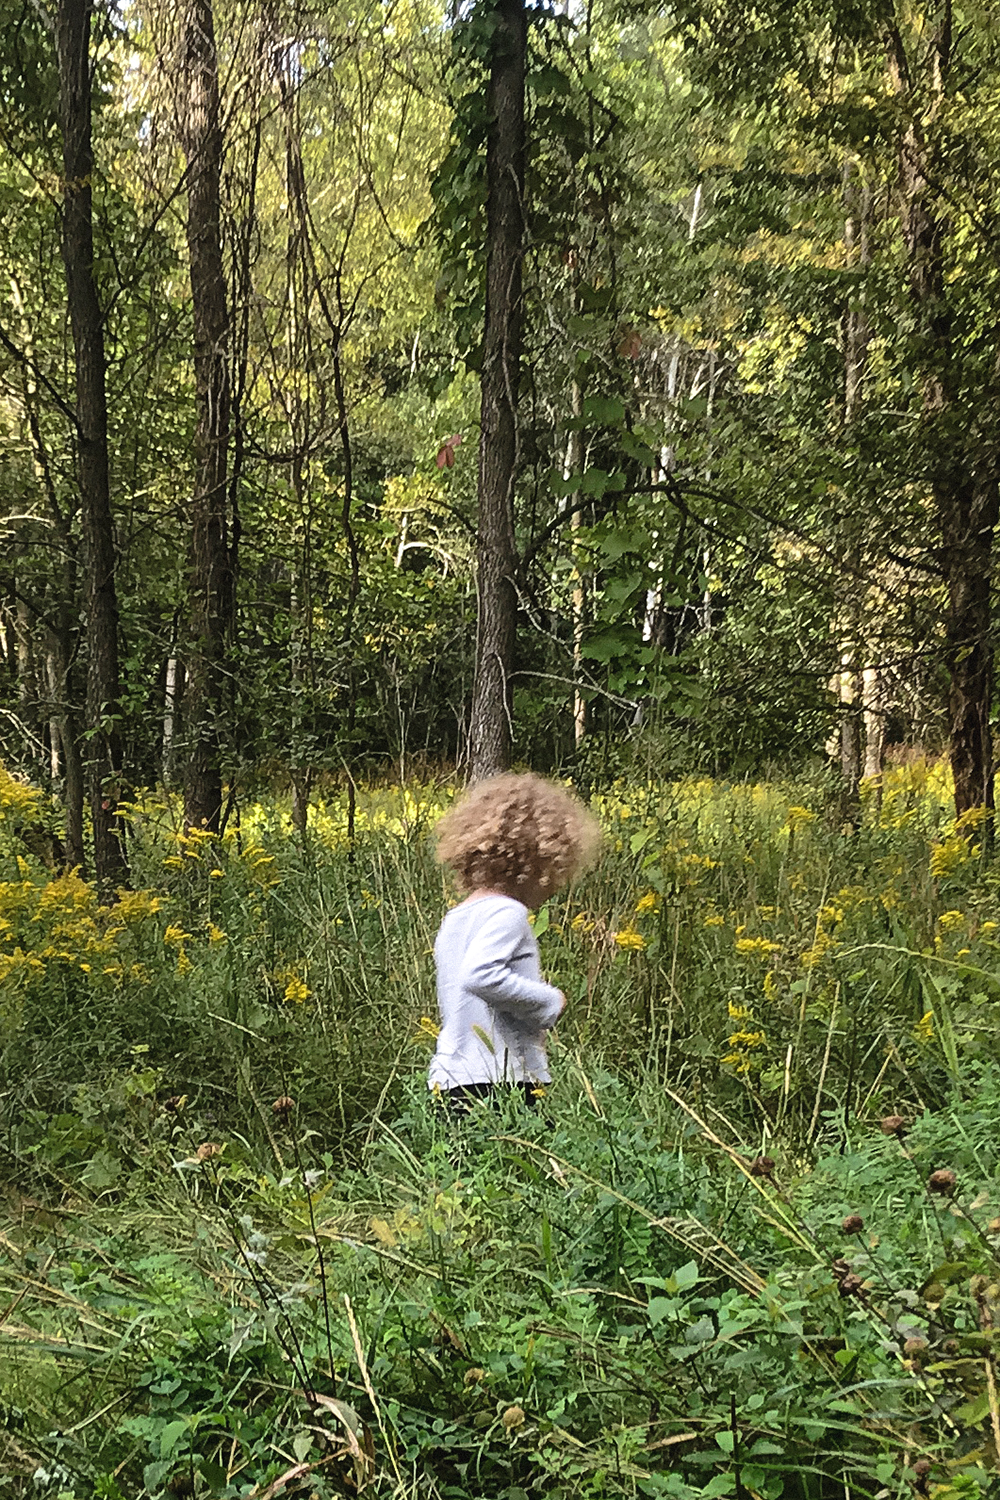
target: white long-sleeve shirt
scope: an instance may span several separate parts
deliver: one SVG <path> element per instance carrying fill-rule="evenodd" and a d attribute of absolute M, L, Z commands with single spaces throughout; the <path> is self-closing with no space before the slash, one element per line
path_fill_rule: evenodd
<path fill-rule="evenodd" d="M 461 904 L 448 912 L 439 929 L 434 948 L 441 1029 L 429 1073 L 429 1085 L 447 1089 L 475 1083 L 550 1081 L 543 1036 L 559 1016 L 563 1000 L 560 991 L 542 980 L 537 942 L 529 926 L 527 909 L 521 902 L 504 895 L 487 895 Z"/>

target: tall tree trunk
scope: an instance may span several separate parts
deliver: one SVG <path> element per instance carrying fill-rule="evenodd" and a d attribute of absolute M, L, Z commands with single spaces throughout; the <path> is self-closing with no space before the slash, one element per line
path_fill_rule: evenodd
<path fill-rule="evenodd" d="M 864 669 L 862 688 L 864 728 L 864 777 L 868 779 L 880 776 L 882 772 L 885 734 L 885 725 L 882 698 L 882 674 L 879 666 L 869 666 Z"/>
<path fill-rule="evenodd" d="M 517 560 L 514 530 L 514 487 L 518 457 L 517 408 L 521 345 L 524 218 L 525 119 L 524 115 L 527 26 L 525 0 L 496 0 L 487 101 L 487 247 L 486 302 L 481 391 L 481 433 L 479 455 L 479 518 L 477 552 L 478 625 L 475 681 L 470 729 L 470 776 L 475 781 L 507 769 L 512 755 L 512 688 L 517 602 L 515 583 Z"/>
<path fill-rule="evenodd" d="M 570 520 L 573 549 L 574 577 L 571 604 L 572 630 L 572 654 L 574 685 L 573 701 L 574 745 L 577 750 L 581 748 L 587 732 L 587 701 L 581 689 L 582 651 L 586 622 L 587 599 L 583 550 L 576 545 L 576 534 L 582 529 L 582 518 L 579 506 L 579 492 L 574 492 L 566 500 L 571 512 Z M 569 432 L 564 465 L 564 478 L 568 479 L 583 472 L 583 434 L 578 424 Z M 582 389 L 578 380 L 572 383 L 571 406 L 573 418 L 579 418 L 583 408 Z"/>
<path fill-rule="evenodd" d="M 84 828 L 83 811 L 85 798 L 84 773 L 79 743 L 78 722 L 71 702 L 71 631 L 64 621 L 62 629 L 53 632 L 48 643 L 46 661 L 51 717 L 62 753 L 63 797 L 65 812 L 65 843 L 67 863 L 74 868 L 85 869 Z"/>
<path fill-rule="evenodd" d="M 932 155 L 928 139 L 944 106 L 952 60 L 952 13 L 950 0 L 942 0 L 929 49 L 921 40 L 927 75 L 926 101 L 911 100 L 912 117 L 901 141 L 899 158 L 903 233 L 908 254 L 910 293 L 917 314 L 926 451 L 931 457 L 931 478 L 939 537 L 938 553 L 947 589 L 945 658 L 949 673 L 950 753 L 957 815 L 994 804 L 994 775 L 990 721 L 993 675 L 991 632 L 991 580 L 993 537 L 1000 512 L 997 478 L 1000 378 L 994 364 L 991 388 L 962 410 L 961 381 L 955 369 L 956 352 L 945 278 L 944 252 L 949 223 L 934 197 Z M 900 31 L 889 28 L 888 71 L 897 96 L 913 96 L 914 56 L 907 57 Z"/>
<path fill-rule="evenodd" d="M 227 520 L 227 475 L 230 420 L 229 319 L 220 230 L 220 191 L 222 156 L 217 56 L 211 0 L 187 0 L 183 14 L 180 68 L 182 85 L 181 135 L 188 171 L 188 212 L 187 233 L 193 313 L 197 422 L 195 438 L 196 469 L 189 560 L 189 615 L 184 708 L 187 754 L 184 778 L 185 826 L 219 832 L 222 807 L 221 731 L 225 716 L 225 680 L 227 645 L 232 614 L 232 583 Z"/>
<path fill-rule="evenodd" d="M 115 553 L 109 482 L 105 356 L 102 317 L 95 280 L 92 211 L 93 155 L 91 133 L 90 0 L 59 0 L 56 19 L 64 173 L 63 184 L 62 247 L 75 356 L 78 481 L 80 490 L 85 577 L 85 633 L 87 652 L 86 720 L 89 737 L 88 779 L 94 843 L 94 866 L 98 884 L 105 892 L 128 877 L 116 806 L 121 757 L 118 721 L 120 691 Z"/>
<path fill-rule="evenodd" d="M 950 676 L 949 709 L 950 753 L 957 816 L 975 807 L 994 807 L 994 778 L 990 716 L 994 670 L 991 637 L 991 580 L 993 535 L 998 519 L 998 490 L 994 477 L 970 475 L 963 483 L 936 486 L 938 518 L 942 542 L 941 555 L 947 580 L 946 659 Z"/>
<path fill-rule="evenodd" d="M 863 630 L 863 554 L 858 537 L 845 537 L 844 570 L 838 584 L 837 628 L 839 637 L 840 671 L 836 679 L 840 711 L 838 731 L 841 780 L 841 814 L 846 823 L 853 825 L 860 815 L 860 786 L 863 754 L 862 681 L 861 663 Z M 844 358 L 844 423 L 848 434 L 858 415 L 867 368 L 870 333 L 868 320 L 856 296 L 851 296 L 845 310 L 843 326 Z M 844 165 L 843 194 L 845 211 L 844 244 L 847 267 L 866 266 L 870 260 L 868 225 L 871 201 L 870 190 L 858 181 L 850 160 Z"/>

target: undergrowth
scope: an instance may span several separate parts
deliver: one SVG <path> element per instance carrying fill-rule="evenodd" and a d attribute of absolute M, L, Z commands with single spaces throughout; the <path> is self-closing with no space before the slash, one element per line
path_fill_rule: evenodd
<path fill-rule="evenodd" d="M 448 899 L 426 838 L 446 795 L 432 788 L 371 794 L 348 848 L 343 807 L 328 801 L 302 841 L 277 806 L 249 808 L 223 841 L 182 835 L 169 800 L 135 805 L 129 838 L 137 888 L 105 908 L 78 875 L 54 876 L 28 857 L 18 829 L 41 813 L 37 793 L 0 777 L 0 1139 L 8 1206 L 0 1244 L 0 1494 L 141 1500 L 146 1497 L 406 1494 L 456 1497 L 753 1496 L 763 1500 L 987 1494 L 1000 1452 L 994 1322 L 1000 1319 L 995 875 L 974 820 L 955 824 L 938 770 L 917 764 L 870 788 L 860 829 L 841 828 L 839 802 L 823 781 L 616 787 L 595 798 L 608 836 L 600 868 L 535 918 L 545 966 L 572 1002 L 551 1051 L 557 1081 L 538 1114 L 480 1112 L 460 1129 L 443 1117 L 422 1083 L 435 1023 L 430 943 Z"/>

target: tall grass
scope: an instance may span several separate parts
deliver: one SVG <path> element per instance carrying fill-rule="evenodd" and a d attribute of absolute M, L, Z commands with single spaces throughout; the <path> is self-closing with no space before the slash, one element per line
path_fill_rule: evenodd
<path fill-rule="evenodd" d="M 539 1116 L 483 1114 L 458 1131 L 438 1114 L 423 1082 L 434 1030 L 432 937 L 450 898 L 428 840 L 446 794 L 432 788 L 378 789 L 360 799 L 356 840 L 346 843 L 346 809 L 331 798 L 301 840 L 278 803 L 248 807 L 224 840 L 182 835 L 171 801 L 149 797 L 132 809 L 131 855 L 138 888 L 106 908 L 77 876 L 54 877 L 26 856 L 16 828 L 40 812 L 33 792 L 0 776 L 0 1144 L 9 1199 L 0 1239 L 0 1453 L 12 1496 L 274 1496 L 280 1493 L 546 1497 L 761 1495 L 767 1500 L 934 1493 L 950 1500 L 986 1489 L 1000 1434 L 993 1338 L 997 1277 L 997 952 L 996 879 L 974 820 L 955 825 L 940 770 L 916 764 L 867 789 L 861 829 L 840 827 L 836 791 L 815 780 L 613 786 L 594 799 L 607 835 L 600 865 L 535 917 L 545 967 L 572 1002 L 551 1045 L 555 1083 Z"/>

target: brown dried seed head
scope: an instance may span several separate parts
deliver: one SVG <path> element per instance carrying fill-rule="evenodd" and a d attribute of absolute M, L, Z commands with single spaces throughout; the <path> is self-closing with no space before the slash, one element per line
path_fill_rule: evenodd
<path fill-rule="evenodd" d="M 931 1192 L 949 1196 L 954 1192 L 957 1180 L 954 1172 L 949 1169 L 941 1169 L 932 1173 L 928 1180 L 927 1187 Z"/>
<path fill-rule="evenodd" d="M 1000 1217 L 991 1220 L 987 1225 L 987 1232 L 991 1234 L 1000 1234 Z"/>
<path fill-rule="evenodd" d="M 165 1112 L 173 1114 L 181 1113 L 187 1101 L 187 1095 L 175 1095 L 169 1097 L 163 1101 L 162 1107 Z"/>
<path fill-rule="evenodd" d="M 885 1135 L 901 1137 L 906 1133 L 906 1123 L 903 1117 L 897 1114 L 890 1114 L 880 1120 L 880 1128 Z"/>
<path fill-rule="evenodd" d="M 913 1467 L 913 1471 L 916 1476 L 921 1477 L 925 1476 L 931 1471 L 932 1465 L 931 1461 L 926 1458 L 922 1458 L 915 1463 Z"/>
<path fill-rule="evenodd" d="M 471 1367 L 465 1372 L 464 1379 L 464 1386 L 470 1386 L 480 1383 L 485 1377 L 485 1370 L 480 1367 Z"/>
<path fill-rule="evenodd" d="M 507 1408 L 501 1416 L 502 1426 L 509 1432 L 514 1431 L 522 1427 L 525 1422 L 525 1413 L 520 1406 L 514 1405 Z"/>
<path fill-rule="evenodd" d="M 919 1336 L 915 1336 L 906 1339 L 903 1346 L 903 1351 L 906 1356 L 912 1359 L 919 1359 L 929 1346 L 927 1340 Z"/>
<path fill-rule="evenodd" d="M 296 1101 L 291 1097 L 287 1095 L 283 1095 L 276 1098 L 272 1105 L 272 1112 L 279 1117 L 285 1118 L 295 1110 L 296 1106 Z"/>
<path fill-rule="evenodd" d="M 839 1283 L 839 1292 L 842 1297 L 848 1297 L 860 1294 L 863 1287 L 863 1279 L 855 1273 L 848 1273 L 842 1277 Z"/>
<path fill-rule="evenodd" d="M 211 1142 L 204 1142 L 197 1147 L 196 1154 L 197 1159 L 202 1162 L 206 1161 L 221 1155 L 223 1149 L 221 1145 Z"/>
<path fill-rule="evenodd" d="M 754 1158 L 749 1167 L 749 1172 L 752 1177 L 766 1179 L 772 1179 L 775 1170 L 776 1162 L 769 1156 L 763 1155 Z"/>
<path fill-rule="evenodd" d="M 842 1232 L 846 1235 L 860 1234 L 864 1227 L 863 1217 L 856 1213 L 846 1216 L 843 1220 L 841 1226 Z"/>

